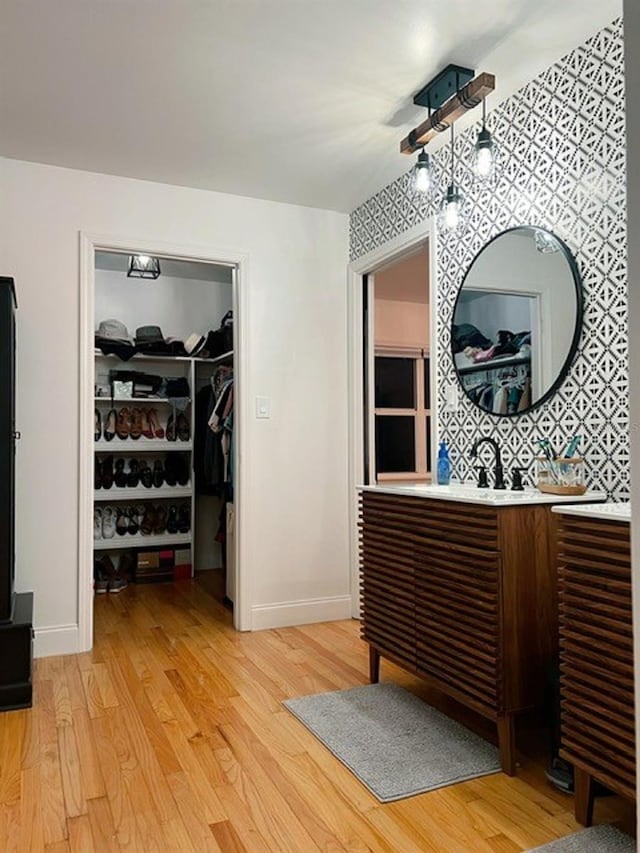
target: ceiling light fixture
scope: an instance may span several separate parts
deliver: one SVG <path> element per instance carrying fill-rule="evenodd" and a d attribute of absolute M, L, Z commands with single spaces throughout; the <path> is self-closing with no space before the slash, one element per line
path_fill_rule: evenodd
<path fill-rule="evenodd" d="M 441 204 L 440 210 L 442 227 L 449 232 L 455 232 L 459 227 L 461 220 L 462 206 L 464 197 L 455 183 L 455 161 L 454 138 L 454 126 L 452 122 L 450 126 L 451 132 L 451 180 Z"/>
<path fill-rule="evenodd" d="M 479 131 L 475 145 L 475 170 L 477 175 L 482 178 L 486 178 L 490 176 L 493 171 L 495 163 L 495 146 L 490 132 L 486 127 L 486 98 L 483 98 L 482 103 L 483 108 L 482 125 L 482 129 Z"/>
<path fill-rule="evenodd" d="M 422 149 L 418 156 L 417 161 L 414 167 L 413 181 L 414 189 L 420 193 L 426 193 L 430 190 L 432 181 L 432 170 L 429 155 Z"/>
<path fill-rule="evenodd" d="M 129 265 L 127 277 L 147 279 L 156 279 L 161 275 L 159 260 L 157 257 L 150 256 L 139 254 L 141 255 L 133 255 L 129 256 Z"/>

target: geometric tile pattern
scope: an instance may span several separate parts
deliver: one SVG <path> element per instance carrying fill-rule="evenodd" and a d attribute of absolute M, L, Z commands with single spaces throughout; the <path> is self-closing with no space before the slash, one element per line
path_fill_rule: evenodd
<path fill-rule="evenodd" d="M 450 445 L 455 479 L 473 479 L 469 448 L 479 435 L 494 435 L 503 447 L 505 468 L 515 465 L 533 466 L 535 439 L 547 436 L 559 450 L 575 432 L 581 435 L 589 486 L 603 490 L 615 499 L 629 499 L 630 488 L 626 235 L 626 191 L 623 26 L 620 19 L 596 34 L 492 111 L 487 122 L 500 149 L 500 165 L 490 183 L 476 181 L 471 168 L 477 123 L 455 139 L 456 180 L 466 196 L 466 227 L 456 236 L 439 233 L 437 261 L 437 323 L 440 358 L 438 368 L 439 417 L 438 432 Z M 521 224 L 540 225 L 560 235 L 575 257 L 583 279 L 585 313 L 578 353 L 560 390 L 540 408 L 516 418 L 497 418 L 480 410 L 461 394 L 458 412 L 444 412 L 444 387 L 456 382 L 450 350 L 450 327 L 453 305 L 465 272 L 480 248 L 499 231 Z M 362 256 L 432 215 L 438 200 L 414 194 L 408 172 L 356 209 L 350 216 L 350 258 Z M 435 177 L 440 193 L 445 185 L 451 149 L 447 145 L 434 154 Z"/>

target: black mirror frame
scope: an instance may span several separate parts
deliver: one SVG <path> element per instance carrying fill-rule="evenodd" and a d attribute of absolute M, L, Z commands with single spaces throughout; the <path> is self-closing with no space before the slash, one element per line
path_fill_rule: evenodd
<path fill-rule="evenodd" d="M 575 258 L 564 241 L 550 230 L 538 225 L 526 224 L 513 227 L 500 232 L 493 237 L 478 251 L 469 265 L 458 291 L 449 326 L 450 336 L 449 351 L 458 383 L 468 400 L 484 414 L 497 418 L 514 418 L 530 413 L 544 404 L 556 393 L 564 382 L 567 376 L 576 354 L 582 332 L 584 312 L 584 298 L 581 275 Z M 508 233 L 526 228 L 541 231 L 553 238 L 556 242 L 569 266 L 573 279 L 576 297 L 576 320 L 570 349 L 553 385 L 537 400 L 530 405 L 527 409 L 509 414 L 500 414 L 483 409 L 471 398 L 463 384 L 454 356 L 452 341 L 452 327 L 461 294 L 468 276 L 478 258 L 494 241 Z"/>

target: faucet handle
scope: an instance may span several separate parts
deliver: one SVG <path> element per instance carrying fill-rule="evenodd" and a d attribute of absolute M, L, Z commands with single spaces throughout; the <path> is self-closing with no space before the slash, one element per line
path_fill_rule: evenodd
<path fill-rule="evenodd" d="M 478 472 L 478 482 L 477 484 L 478 488 L 488 488 L 488 480 L 486 466 L 479 465 L 474 467 Z"/>
<path fill-rule="evenodd" d="M 524 491 L 522 476 L 521 472 L 526 471 L 526 467 L 515 466 L 511 469 L 512 477 L 512 487 L 511 487 L 513 491 Z"/>

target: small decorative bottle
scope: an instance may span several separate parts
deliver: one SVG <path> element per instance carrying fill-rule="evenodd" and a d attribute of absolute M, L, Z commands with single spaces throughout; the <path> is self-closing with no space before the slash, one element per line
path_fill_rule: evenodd
<path fill-rule="evenodd" d="M 437 465 L 437 483 L 440 485 L 449 485 L 451 473 L 451 462 L 447 445 L 445 441 L 441 441 L 438 454 Z"/>

